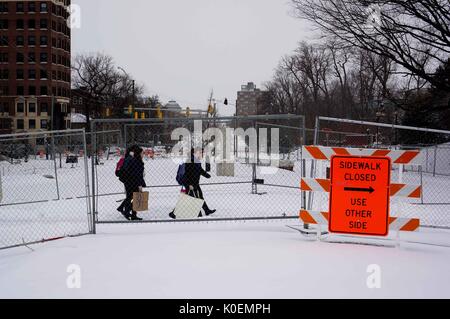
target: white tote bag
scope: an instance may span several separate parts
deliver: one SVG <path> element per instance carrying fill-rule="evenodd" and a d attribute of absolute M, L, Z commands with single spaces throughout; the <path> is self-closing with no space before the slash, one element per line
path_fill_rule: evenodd
<path fill-rule="evenodd" d="M 181 193 L 174 212 L 177 219 L 197 219 L 204 203 L 204 200 L 190 196 L 184 193 Z"/>

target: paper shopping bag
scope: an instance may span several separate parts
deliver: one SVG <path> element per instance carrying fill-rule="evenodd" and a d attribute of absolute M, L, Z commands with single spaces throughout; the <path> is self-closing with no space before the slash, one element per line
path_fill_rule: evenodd
<path fill-rule="evenodd" d="M 197 219 L 204 203 L 204 200 L 190 196 L 186 194 L 182 193 L 179 198 L 174 213 L 177 219 Z"/>
<path fill-rule="evenodd" d="M 140 212 L 144 211 L 148 211 L 149 192 L 134 192 L 133 195 L 133 211 Z"/>

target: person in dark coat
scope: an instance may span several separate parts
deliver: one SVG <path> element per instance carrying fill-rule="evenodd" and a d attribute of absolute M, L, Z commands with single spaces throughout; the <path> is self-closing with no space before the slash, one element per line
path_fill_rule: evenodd
<path fill-rule="evenodd" d="M 122 169 L 125 163 L 129 158 L 130 156 L 131 148 L 128 148 L 125 153 L 124 160 L 124 164 L 123 164 L 121 169 Z M 117 208 L 118 211 L 123 214 L 125 207 L 125 201 L 123 201 L 121 205 Z M 116 176 L 119 177 L 120 172 L 116 171 Z"/>
<path fill-rule="evenodd" d="M 126 198 L 122 204 L 124 208 L 122 213 L 126 219 L 134 221 L 139 221 L 143 219 L 137 216 L 137 212 L 132 211 L 132 201 L 134 192 L 142 192 L 142 190 L 146 185 L 144 178 L 144 170 L 143 153 L 143 149 L 137 146 L 131 147 L 130 156 L 126 160 L 122 169 L 124 170 L 122 180 L 124 182 L 126 191 Z"/>
<path fill-rule="evenodd" d="M 203 153 L 202 149 L 191 149 L 191 160 L 185 164 L 185 173 L 183 177 L 183 184 L 184 188 L 188 191 L 191 196 L 199 198 L 204 199 L 203 193 L 200 184 L 200 180 L 201 176 L 202 176 L 208 179 L 212 176 L 206 172 L 202 167 L 202 159 Z M 203 207 L 206 216 L 214 214 L 217 210 L 211 210 L 205 200 Z M 202 216 L 200 211 L 199 217 Z"/>

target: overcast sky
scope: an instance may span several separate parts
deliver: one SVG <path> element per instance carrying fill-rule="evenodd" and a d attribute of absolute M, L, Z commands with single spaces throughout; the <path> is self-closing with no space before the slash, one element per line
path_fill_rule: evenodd
<path fill-rule="evenodd" d="M 144 84 L 148 95 L 158 94 L 164 102 L 173 99 L 179 102 L 182 107 L 205 108 L 209 93 L 213 88 L 217 99 L 227 98 L 235 105 L 236 95 L 241 85 L 251 81 L 260 86 L 266 81 L 270 80 L 281 57 L 295 49 L 298 42 L 310 38 L 308 24 L 292 17 L 289 0 L 91 0 L 74 0 L 81 7 L 81 28 L 74 30 L 72 34 L 73 54 L 101 51 L 114 57 L 117 64 L 127 70 L 138 81 Z M 220 107 L 220 114 L 234 113 L 234 107 Z"/>

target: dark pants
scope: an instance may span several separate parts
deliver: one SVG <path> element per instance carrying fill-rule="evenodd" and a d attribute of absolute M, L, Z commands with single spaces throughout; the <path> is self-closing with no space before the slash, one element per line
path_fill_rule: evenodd
<path fill-rule="evenodd" d="M 204 200 L 204 198 L 202 190 L 200 186 L 199 185 L 195 185 L 193 191 L 191 191 L 190 192 L 189 187 L 185 188 L 189 190 L 189 191 L 188 195 L 194 197 Z M 205 200 L 202 209 L 206 212 L 210 210 Z"/>
<path fill-rule="evenodd" d="M 125 214 L 128 215 L 130 215 L 130 211 L 134 217 L 135 216 L 138 214 L 134 211 L 132 211 L 132 205 L 133 193 L 135 192 L 139 192 L 139 187 L 137 186 L 133 186 L 125 185 L 126 193 L 126 198 L 122 203 L 119 208 L 120 210 L 121 208 L 123 209 Z"/>

